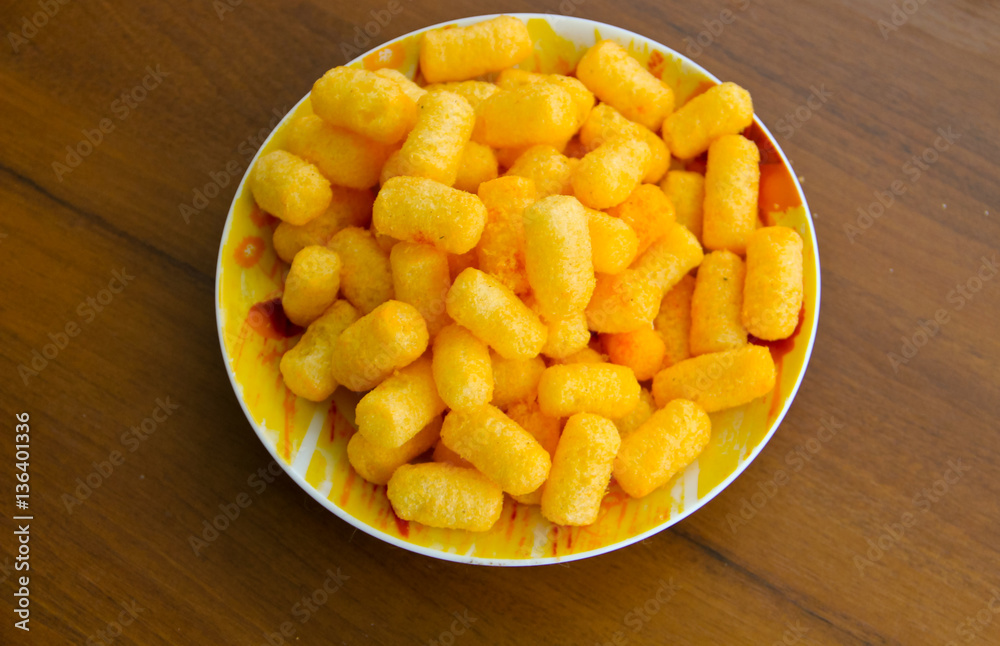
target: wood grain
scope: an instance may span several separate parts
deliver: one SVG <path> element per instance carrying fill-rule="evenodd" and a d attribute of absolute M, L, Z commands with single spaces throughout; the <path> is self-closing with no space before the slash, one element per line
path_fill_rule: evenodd
<path fill-rule="evenodd" d="M 472 4 L 407 0 L 367 47 L 446 18 L 498 11 L 566 12 L 619 25 L 691 54 L 716 75 L 748 87 L 760 115 L 793 161 L 816 217 L 823 270 L 822 316 L 812 362 L 795 404 L 778 433 L 745 474 L 697 514 L 640 545 L 567 566 L 495 570 L 436 561 L 388 546 L 335 518 L 282 475 L 258 492 L 247 481 L 271 460 L 247 424 L 222 367 L 212 301 L 219 239 L 237 177 L 186 222 L 179 209 L 228 164 L 241 174 L 258 142 L 325 69 L 344 62 L 343 49 L 386 3 L 256 1 L 230 4 L 181 1 L 174 3 L 69 2 L 0 60 L 0 244 L 5 280 L 0 306 L 2 403 L 0 560 L 13 560 L 13 414 L 27 410 L 32 423 L 32 632 L 15 631 L 11 612 L 0 619 L 2 643 L 103 643 L 130 602 L 143 610 L 115 641 L 119 644 L 262 644 L 288 621 L 290 643 L 597 644 L 931 644 L 1000 642 L 996 598 L 1000 577 L 998 498 L 1000 494 L 1000 334 L 1000 278 L 969 282 L 1000 249 L 1000 9 L 995 3 L 960 0 L 905 4 L 898 28 L 881 34 L 878 20 L 892 24 L 893 3 L 872 0 L 684 2 L 580 0 Z M 244 492 L 252 502 L 196 557 L 188 537 Z M 80 332 L 25 384 L 18 370 L 72 321 Z M 104 118 L 114 127 L 70 173 L 52 168 Z M 116 450 L 124 457 L 81 504 L 66 508 L 65 499 Z M 122 438 L 167 399 L 178 407 L 141 441 Z M 2 23 L 12 33 L 40 10 L 37 1 L 6 2 Z M 163 77 L 123 118 L 120 97 L 141 84 L 149 66 Z M 86 302 L 108 287 L 115 270 L 135 277 L 98 312 Z M 887 353 L 903 354 L 904 338 L 922 342 L 915 355 L 895 369 Z M 920 324 L 942 310 L 948 318 L 932 336 L 921 337 Z M 870 206 L 896 182 L 906 190 L 884 208 Z M 301 603 L 325 584 L 334 591 L 317 607 Z M 4 567 L 4 604 L 11 604 L 14 579 Z M 931 149 L 940 149 L 924 169 L 909 161 Z M 940 128 L 959 136 L 941 150 Z"/>

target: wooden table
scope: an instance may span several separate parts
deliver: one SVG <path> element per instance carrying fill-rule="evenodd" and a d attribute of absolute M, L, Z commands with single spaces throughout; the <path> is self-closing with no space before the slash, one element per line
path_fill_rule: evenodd
<path fill-rule="evenodd" d="M 467 4 L 448 2 L 256 2 L 96 3 L 28 0 L 6 3 L 2 21 L 9 48 L 0 61 L 0 255 L 4 269 L 0 354 L 3 369 L 0 551 L 5 609 L 16 603 L 14 510 L 15 413 L 30 414 L 30 634 L 14 629 L 10 610 L 0 617 L 3 644 L 260 644 L 264 643 L 597 644 L 931 644 L 1000 642 L 1000 528 L 999 278 L 1000 218 L 1000 12 L 994 2 L 852 1 L 617 2 L 585 0 Z M 391 19 L 362 49 L 430 23 L 490 10 L 566 12 L 627 27 L 688 53 L 718 76 L 744 85 L 796 166 L 816 217 L 823 268 L 823 313 L 812 362 L 797 399 L 779 432 L 745 474 L 697 514 L 640 545 L 563 567 L 500 569 L 451 564 L 389 547 L 326 512 L 285 476 L 258 475 L 250 505 L 196 557 L 188 540 L 206 519 L 230 509 L 270 459 L 243 416 L 220 359 L 213 304 L 216 252 L 234 186 L 263 136 L 327 68 L 340 64 L 362 28 L 389 8 Z"/>

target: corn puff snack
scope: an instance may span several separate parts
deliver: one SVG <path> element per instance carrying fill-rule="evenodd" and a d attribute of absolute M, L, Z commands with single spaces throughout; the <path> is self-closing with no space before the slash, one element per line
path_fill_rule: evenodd
<path fill-rule="evenodd" d="M 669 171 L 660 186 L 672 204 L 677 223 L 684 226 L 693 233 L 698 240 L 702 240 L 703 205 L 705 194 L 705 177 L 699 173 L 686 171 Z"/>
<path fill-rule="evenodd" d="M 320 316 L 336 299 L 339 291 L 341 263 L 340 257 L 334 252 L 321 245 L 307 247 L 295 256 L 285 282 L 282 298 L 282 307 L 290 321 L 303 327 L 307 326 Z"/>
<path fill-rule="evenodd" d="M 628 367 L 632 370 L 637 380 L 644 381 L 652 378 L 661 369 L 665 350 L 664 342 L 651 326 L 630 332 L 615 334 L 604 334 L 600 336 L 611 363 Z"/>
<path fill-rule="evenodd" d="M 730 252 L 724 250 L 708 253 L 699 267 L 691 303 L 690 349 L 693 356 L 733 349 L 747 343 L 747 331 L 740 320 L 743 298 L 743 288 L 746 272 L 745 264 L 740 257 Z"/>
<path fill-rule="evenodd" d="M 494 384 L 492 363 L 487 345 L 461 326 L 452 324 L 442 330 L 434 341 L 433 348 L 433 373 L 438 392 L 448 407 L 453 410 L 468 410 L 477 408 L 489 403 L 493 397 Z"/>
<path fill-rule="evenodd" d="M 593 267 L 596 272 L 606 274 L 616 274 L 625 270 L 635 259 L 638 254 L 639 240 L 634 230 L 623 220 L 592 209 L 588 209 L 588 221 L 592 250 Z"/>
<path fill-rule="evenodd" d="M 614 463 L 614 476 L 625 492 L 636 498 L 641 498 L 668 483 L 673 476 L 693 462 L 709 442 L 711 431 L 711 422 L 706 412 L 694 402 L 682 399 L 674 399 L 657 411 L 633 433 L 623 440 Z"/>
<path fill-rule="evenodd" d="M 427 347 L 429 338 L 424 320 L 418 311 L 411 305 L 397 301 L 389 300 L 354 322 L 341 333 L 334 344 L 331 366 L 334 379 L 350 390 L 357 392 L 367 391 L 380 383 L 394 371 L 411 363 L 423 354 Z"/>
<path fill-rule="evenodd" d="M 410 177 L 392 177 L 381 187 L 373 207 L 373 227 L 377 232 L 402 240 L 431 244 L 449 253 L 464 254 L 476 246 L 482 234 L 486 221 L 486 209 L 477 197 L 426 178 Z"/>
<path fill-rule="evenodd" d="M 397 176 L 423 177 L 451 187 L 455 183 L 465 148 L 470 139 L 475 121 L 473 110 L 466 100 L 459 95 L 448 92 L 435 92 L 422 97 L 418 103 L 419 115 L 417 122 L 406 138 L 398 154 L 394 154 L 381 172 L 381 183 L 385 184 L 391 178 Z"/>
<path fill-rule="evenodd" d="M 525 235 L 525 264 L 529 283 L 542 314 L 554 318 L 564 318 L 584 310 L 591 296 L 595 285 L 593 257 L 588 211 L 575 198 L 567 196 L 550 196 L 535 203 L 525 210 L 523 219 Z"/>
<path fill-rule="evenodd" d="M 442 417 L 438 417 L 399 447 L 389 448 L 372 443 L 361 433 L 355 433 L 348 442 L 347 455 L 351 466 L 367 481 L 377 485 L 384 485 L 388 483 L 396 469 L 412 460 L 426 451 L 438 441 L 442 421 Z"/>
<path fill-rule="evenodd" d="M 747 246 L 746 283 L 743 299 L 741 320 L 751 334 L 761 339 L 772 341 L 786 338 L 792 335 L 797 325 L 803 299 L 803 241 L 794 229 L 778 226 L 761 228 L 750 235 Z"/>
<path fill-rule="evenodd" d="M 332 199 L 328 208 L 321 214 L 304 225 L 296 226 L 283 221 L 278 224 L 273 235 L 273 246 L 279 258 L 289 264 L 300 250 L 310 245 L 326 245 L 332 236 L 347 226 L 366 227 L 370 222 L 374 195 L 370 189 L 358 190 L 331 185 Z"/>
<path fill-rule="evenodd" d="M 331 368 L 334 343 L 342 332 L 360 316 L 357 310 L 345 300 L 338 300 L 321 316 L 311 323 L 297 344 L 282 356 L 279 366 L 286 386 L 296 395 L 312 401 L 323 401 L 332 395 L 338 385 Z"/>
<path fill-rule="evenodd" d="M 527 359 L 506 359 L 495 352 L 491 352 L 491 360 L 494 386 L 492 404 L 498 408 L 505 409 L 511 404 L 517 402 L 531 402 L 536 400 L 538 391 L 538 384 L 546 367 L 544 360 L 538 356 Z"/>
<path fill-rule="evenodd" d="M 632 370 L 627 367 L 606 363 L 596 364 L 575 364 L 550 366 L 544 371 L 538 385 L 538 400 L 542 412 L 553 417 L 564 417 L 583 412 L 592 413 L 611 418 L 617 418 L 628 414 L 638 402 L 640 387 Z"/>
<path fill-rule="evenodd" d="M 396 515 L 403 520 L 418 522 L 431 527 L 477 531 L 488 531 L 499 519 L 503 506 L 503 491 L 485 476 L 474 469 L 467 469 L 448 464 L 431 462 L 411 465 L 403 465 L 396 469 L 388 483 L 387 495 Z"/>
<path fill-rule="evenodd" d="M 655 132 L 659 130 L 665 118 L 674 110 L 674 98 L 672 90 L 648 71 L 619 45 L 609 40 L 602 40 L 588 50 L 578 64 L 576 72 L 579 80 L 602 101 L 611 105 L 627 118 L 638 123 Z"/>
<path fill-rule="evenodd" d="M 599 210 L 611 208 L 623 202 L 635 189 L 643 178 L 645 166 L 648 162 L 650 154 L 648 145 L 639 139 L 618 138 L 607 141 L 585 155 L 572 173 L 571 183 L 574 194 L 584 205 Z"/>
<path fill-rule="evenodd" d="M 573 136 L 577 128 L 577 108 L 571 95 L 557 84 L 538 83 L 518 87 L 511 90 L 501 90 L 481 103 L 477 110 L 477 122 L 473 140 L 498 148 L 514 148 L 545 144 L 561 147 Z"/>
<path fill-rule="evenodd" d="M 258 159 L 249 177 L 249 186 L 255 201 L 261 209 L 292 225 L 304 225 L 322 214 L 329 206 L 333 197 L 329 182 L 314 165 L 291 153 L 279 150 L 267 154 Z"/>
<path fill-rule="evenodd" d="M 297 118 L 290 124 L 287 141 L 288 150 L 315 165 L 326 178 L 335 185 L 358 189 L 367 189 L 378 183 L 381 170 L 392 150 L 389 145 L 378 143 L 352 131 L 329 124 L 315 114 Z"/>
<path fill-rule="evenodd" d="M 424 34 L 419 56 L 421 72 L 428 83 L 437 83 L 449 81 L 461 81 L 513 66 L 527 58 L 532 50 L 532 42 L 525 24 L 516 18 L 509 16 L 500 16 L 471 26 L 433 30 Z"/>
<path fill-rule="evenodd" d="M 663 125 L 663 138 L 669 143 L 672 154 L 681 159 L 690 159 L 708 150 L 711 143 L 721 136 L 739 134 L 753 122 L 753 106 L 749 92 L 734 83 L 727 82 L 716 86 L 693 98 L 666 119 Z"/>
<path fill-rule="evenodd" d="M 468 411 L 450 411 L 446 417 L 441 431 L 441 438 L 445 445 L 473 464 L 481 472 L 507 492 L 513 495 L 527 494 L 537 489 L 548 477 L 551 464 L 550 456 L 534 437 L 494 406 L 487 405 Z"/>
<path fill-rule="evenodd" d="M 562 525 L 589 525 L 597 520 L 601 501 L 609 483 L 615 457 L 621 444 L 615 425 L 606 418 L 594 414 L 580 413 L 569 418 L 559 441 L 552 463 L 551 471 L 542 493 L 541 506 L 542 515 L 551 522 Z"/>
<path fill-rule="evenodd" d="M 663 368 L 668 367 L 690 357 L 691 302 L 696 281 L 694 277 L 687 275 L 671 289 L 663 299 L 658 312 L 654 320 L 654 328 L 664 342 Z"/>
<path fill-rule="evenodd" d="M 623 441 L 634 432 L 657 411 L 656 405 L 652 395 L 646 388 L 642 388 L 640 392 L 638 404 L 628 414 L 622 417 L 612 420 L 617 427 L 620 437 Z"/>
<path fill-rule="evenodd" d="M 733 350 L 703 355 L 685 360 L 663 370 L 654 377 L 652 391 L 658 407 L 662 407 L 674 399 L 688 399 L 698 404 L 709 413 L 745 404 L 771 391 L 775 384 L 776 370 L 770 351 L 766 348 L 754 345 L 745 345 Z"/>
<path fill-rule="evenodd" d="M 568 158 L 561 153 L 555 147 L 548 145 L 537 145 L 529 148 L 520 155 L 506 173 L 507 176 L 517 176 L 530 179 L 534 182 L 538 199 L 554 195 L 568 195 L 572 193 L 570 179 L 572 174 L 573 166 Z"/>
<path fill-rule="evenodd" d="M 759 150 L 753 142 L 739 135 L 726 135 L 717 139 L 710 145 L 705 180 L 705 192 L 702 239 L 706 248 L 713 250 L 726 249 L 742 256 L 745 252 L 747 239 L 757 226 L 758 218 L 758 198 L 760 174 L 759 164 L 760 160 Z"/>
<path fill-rule="evenodd" d="M 356 408 L 356 421 L 359 431 L 370 443 L 387 448 L 396 448 L 401 446 L 444 411 L 446 405 L 439 395 L 434 381 L 431 358 L 421 357 L 385 379 L 359 401 Z"/>
<path fill-rule="evenodd" d="M 428 245 L 401 241 L 393 246 L 389 256 L 395 299 L 412 305 L 420 312 L 426 322 L 428 333 L 432 339 L 451 321 L 446 311 L 446 299 L 451 283 L 447 253 Z"/>
<path fill-rule="evenodd" d="M 456 189 L 476 194 L 482 184 L 498 177 L 498 163 L 496 155 L 490 147 L 470 141 L 464 147 L 454 185 Z"/>
<path fill-rule="evenodd" d="M 655 242 L 664 236 L 670 229 L 675 219 L 674 205 L 661 189 L 653 184 L 641 184 L 620 204 L 607 210 L 608 215 L 620 219 L 634 231 L 638 239 L 637 255 L 641 255 Z"/>
<path fill-rule="evenodd" d="M 620 137 L 640 139 L 646 143 L 650 150 L 650 154 L 642 181 L 648 183 L 658 183 L 667 171 L 671 160 L 670 153 L 665 142 L 653 131 L 639 124 L 629 120 L 607 103 L 602 103 L 591 110 L 580 131 L 580 141 L 588 151 L 593 150 L 609 139 Z"/>
<path fill-rule="evenodd" d="M 356 227 L 347 227 L 333 236 L 327 244 L 328 248 L 339 255 L 342 263 L 340 274 L 340 287 L 344 297 L 359 309 L 363 314 L 367 314 L 383 303 L 393 298 L 393 280 L 388 255 L 379 245 L 370 231 Z"/>
<path fill-rule="evenodd" d="M 479 187 L 478 195 L 487 210 L 487 222 L 476 250 L 478 268 L 494 277 L 509 289 L 518 294 L 526 293 L 530 290 L 525 266 L 523 213 L 536 199 L 535 185 L 531 180 L 519 177 L 504 177 L 484 183 Z"/>
<path fill-rule="evenodd" d="M 337 67 L 328 71 L 312 86 L 311 101 L 315 113 L 330 125 L 345 128 L 382 144 L 392 144 L 403 139 L 417 121 L 417 105 L 396 81 L 390 80 L 371 71 L 346 67 Z"/>

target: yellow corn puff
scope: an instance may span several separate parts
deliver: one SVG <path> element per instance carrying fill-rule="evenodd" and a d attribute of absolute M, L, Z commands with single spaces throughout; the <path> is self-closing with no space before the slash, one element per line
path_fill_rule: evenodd
<path fill-rule="evenodd" d="M 465 147 L 469 141 L 475 121 L 473 110 L 466 100 L 457 94 L 446 92 L 435 92 L 424 96 L 418 103 L 419 115 L 417 122 L 406 138 L 398 154 L 394 154 L 381 173 L 381 184 L 386 184 L 391 177 L 402 176 L 423 177 L 451 187 L 455 183 Z"/>
<path fill-rule="evenodd" d="M 359 475 L 367 481 L 377 485 L 387 484 L 395 470 L 425 452 L 438 441 L 442 421 L 442 417 L 437 417 L 415 435 L 400 446 L 391 448 L 372 443 L 361 433 L 355 433 L 350 439 L 347 446 L 347 456 L 351 465 Z"/>
<path fill-rule="evenodd" d="M 745 404 L 771 391 L 775 383 L 776 371 L 770 351 L 766 348 L 755 345 L 746 345 L 732 350 L 702 355 L 682 361 L 659 372 L 654 378 L 652 391 L 658 407 L 662 407 L 674 399 L 688 399 L 698 404 L 709 413 Z"/>
<path fill-rule="evenodd" d="M 743 297 L 743 287 L 746 271 L 743 260 L 733 253 L 723 250 L 708 253 L 699 267 L 691 304 L 690 353 L 695 356 L 732 349 L 747 343 L 747 331 L 740 320 Z"/>
<path fill-rule="evenodd" d="M 646 388 L 642 388 L 640 392 L 638 404 L 627 415 L 613 420 L 619 432 L 619 434 L 623 442 L 626 438 L 637 430 L 644 422 L 650 418 L 657 409 L 652 395 Z"/>
<path fill-rule="evenodd" d="M 258 159 L 250 176 L 249 186 L 255 201 L 261 209 L 290 224 L 303 225 L 321 215 L 331 205 L 332 193 L 329 182 L 314 165 L 291 153 L 279 150 L 267 154 Z"/>
<path fill-rule="evenodd" d="M 286 386 L 295 394 L 311 401 L 322 401 L 331 396 L 338 385 L 332 374 L 331 366 L 334 343 L 341 333 L 360 316 L 356 309 L 345 300 L 338 300 L 309 326 L 297 344 L 282 355 L 280 363 L 280 370 Z"/>
<path fill-rule="evenodd" d="M 623 202 L 635 189 L 642 179 L 650 154 L 648 145 L 641 140 L 626 138 L 616 138 L 607 141 L 585 155 L 572 173 L 571 180 L 574 195 L 586 206 L 599 210 L 607 209 Z"/>
<path fill-rule="evenodd" d="M 602 101 L 611 105 L 627 118 L 638 123 L 655 132 L 659 130 L 665 118 L 674 110 L 674 97 L 671 89 L 648 71 L 621 46 L 609 40 L 602 40 L 588 50 L 578 64 L 576 73 L 581 82 Z"/>
<path fill-rule="evenodd" d="M 650 327 L 636 330 L 632 332 L 613 334 L 602 334 L 601 339 L 610 362 L 619 365 L 626 366 L 632 370 L 637 380 L 644 381 L 652 378 L 661 369 L 665 347 L 661 337 Z"/>
<path fill-rule="evenodd" d="M 399 447 L 418 433 L 425 426 L 444 411 L 446 405 L 437 392 L 432 370 L 432 360 L 428 357 L 421 357 L 389 376 L 368 393 L 358 402 L 355 415 L 359 432 L 370 442 L 376 445 L 389 448 Z"/>
<path fill-rule="evenodd" d="M 393 280 L 388 255 L 379 245 L 370 231 L 356 227 L 347 227 L 333 236 L 327 244 L 328 248 L 339 254 L 342 264 L 340 275 L 340 285 L 343 296 L 365 314 L 370 312 L 383 303 L 393 298 Z"/>
<path fill-rule="evenodd" d="M 694 402 L 682 399 L 674 399 L 656 412 L 638 429 L 623 440 L 614 463 L 614 476 L 624 491 L 634 498 L 641 498 L 668 483 L 672 477 L 693 462 L 708 444 L 711 433 L 711 421 L 705 411 Z"/>
<path fill-rule="evenodd" d="M 593 413 L 611 418 L 621 417 L 629 413 L 638 401 L 640 387 L 632 370 L 624 366 L 603 363 L 599 364 L 575 364 L 550 366 L 543 373 L 538 385 L 538 399 L 541 410 L 546 414 L 555 417 L 564 417 L 582 412 Z"/>
<path fill-rule="evenodd" d="M 531 179 L 534 183 L 538 199 L 553 195 L 569 195 L 572 191 L 570 180 L 573 166 L 568 158 L 563 155 L 555 148 L 549 145 L 531 146 L 520 155 L 506 173 L 507 176 L 517 176 Z"/>
<path fill-rule="evenodd" d="M 395 513 L 400 519 L 417 522 L 432 527 L 473 531 L 488 531 L 499 519 L 503 506 L 503 491 L 485 476 L 474 469 L 467 469 L 448 464 L 431 462 L 411 465 L 403 465 L 396 469 L 388 484 L 387 495 Z"/>
<path fill-rule="evenodd" d="M 421 72 L 428 83 L 466 80 L 491 72 L 499 71 L 521 62 L 531 54 L 533 45 L 525 23 L 511 16 L 501 16 L 468 26 L 433 30 L 425 33 L 421 43 L 419 59 Z"/>
<path fill-rule="evenodd" d="M 560 86 L 546 83 L 539 83 L 508 90 L 501 90 L 481 103 L 477 111 L 477 122 L 473 140 L 498 148 L 514 148 L 545 144 L 563 146 L 576 132 L 576 107 L 570 94 Z"/>
<path fill-rule="evenodd" d="M 706 248 L 713 250 L 726 249 L 742 256 L 745 252 L 747 239 L 757 226 L 758 218 L 758 199 L 760 172 L 759 164 L 760 158 L 756 144 L 740 135 L 726 135 L 717 139 L 710 145 L 705 180 L 705 192 L 702 239 Z"/>
<path fill-rule="evenodd" d="M 714 87 L 690 100 L 666 119 L 663 125 L 663 136 L 675 156 L 681 159 L 690 159 L 706 151 L 714 140 L 722 136 L 739 134 L 753 122 L 753 107 L 750 93 L 734 83 L 726 82 Z"/>
<path fill-rule="evenodd" d="M 576 117 L 577 129 L 586 121 L 595 103 L 595 96 L 578 79 L 560 74 L 541 74 L 513 68 L 504 70 L 498 77 L 496 83 L 500 88 L 511 89 L 535 83 L 550 83 L 561 87 L 570 94 L 576 107 Z"/>
<path fill-rule="evenodd" d="M 432 456 L 433 462 L 445 463 L 460 467 L 471 469 L 475 469 L 474 465 L 464 459 L 448 447 L 439 439 L 435 446 Z"/>
<path fill-rule="evenodd" d="M 448 407 L 454 410 L 466 410 L 476 408 L 489 403 L 493 396 L 493 370 L 488 346 L 466 329 L 458 325 L 452 324 L 441 330 L 433 344 L 433 373 L 438 392 Z"/>
<path fill-rule="evenodd" d="M 535 438 L 494 406 L 487 405 L 468 411 L 452 411 L 447 414 L 441 432 L 441 438 L 445 445 L 473 464 L 481 472 L 507 492 L 513 495 L 527 494 L 538 488 L 548 476 L 551 463 L 550 456 Z"/>
<path fill-rule="evenodd" d="M 470 268 L 463 271 L 454 281 L 447 298 L 447 311 L 454 321 L 465 327 L 504 357 L 510 359 L 528 359 L 538 355 L 546 340 L 547 329 L 536 314 L 520 301 L 514 293 L 495 278 L 477 269 Z"/>
<path fill-rule="evenodd" d="M 357 392 L 367 391 L 379 384 L 395 370 L 413 362 L 426 350 L 429 339 L 424 319 L 413 306 L 397 301 L 389 300 L 354 322 L 341 333 L 334 344 L 331 366 L 334 378 L 350 390 Z"/>
<path fill-rule="evenodd" d="M 394 294 L 396 299 L 414 306 L 422 315 L 426 323 L 429 335 L 433 339 L 447 325 L 451 322 L 446 310 L 446 297 L 451 284 L 447 254 L 429 245 L 407 242 L 399 242 L 392 247 L 390 258 Z"/>
<path fill-rule="evenodd" d="M 373 227 L 377 232 L 402 240 L 430 244 L 449 253 L 462 254 L 474 248 L 481 237 L 486 221 L 486 209 L 478 197 L 425 178 L 411 177 L 394 177 L 381 187 L 373 207 Z"/>
<path fill-rule="evenodd" d="M 638 239 L 637 255 L 643 254 L 651 244 L 665 235 L 675 220 L 674 206 L 661 189 L 652 184 L 640 184 L 624 202 L 607 210 L 608 215 L 621 219 L 634 231 Z"/>
<path fill-rule="evenodd" d="M 297 325 L 305 327 L 319 317 L 336 299 L 339 291 L 340 281 L 341 260 L 338 254 L 323 246 L 315 245 L 304 249 L 295 256 L 285 282 L 282 298 L 282 307 L 288 319 Z"/>
<path fill-rule="evenodd" d="M 742 322 L 750 333 L 761 339 L 772 341 L 790 337 L 797 326 L 803 299 L 803 241 L 795 230 L 787 227 L 773 226 L 759 229 L 750 235 L 747 246 L 746 280 L 742 309 Z"/>
<path fill-rule="evenodd" d="M 668 367 L 691 357 L 690 346 L 691 308 L 692 297 L 695 285 L 695 278 L 687 274 L 671 289 L 663 299 L 658 312 L 654 321 L 654 328 L 664 342 L 663 368 Z"/>
<path fill-rule="evenodd" d="M 478 194 L 487 211 L 487 222 L 476 250 L 479 268 L 491 275 L 517 294 L 526 293 L 529 289 L 528 279 L 525 267 L 523 213 L 536 199 L 535 185 L 531 180 L 519 177 L 504 177 L 481 184 Z"/>
<path fill-rule="evenodd" d="M 546 368 L 544 360 L 540 357 L 534 357 L 526 359 L 506 359 L 495 352 L 491 352 L 491 361 L 494 386 L 492 404 L 497 407 L 503 409 L 516 402 L 530 402 L 536 400 L 538 384 L 542 374 Z"/>
<path fill-rule="evenodd" d="M 498 178 L 498 163 L 496 155 L 490 147 L 470 141 L 465 145 L 454 184 L 454 188 L 475 194 L 482 183 Z"/>
<path fill-rule="evenodd" d="M 295 119 L 289 126 L 286 146 L 289 151 L 314 164 L 329 181 L 336 185 L 358 189 L 366 189 L 378 183 L 381 170 L 391 152 L 391 147 L 371 140 L 347 129 L 331 125 L 316 115 L 307 115 Z"/>
<path fill-rule="evenodd" d="M 586 348 L 591 338 L 585 313 L 581 311 L 564 318 L 550 319 L 543 316 L 542 321 L 549 328 L 546 342 L 542 349 L 542 354 L 553 359 L 564 359 Z"/>
<path fill-rule="evenodd" d="M 374 195 L 370 189 L 357 190 L 331 185 L 332 199 L 329 207 L 321 214 L 304 225 L 295 225 L 285 222 L 279 222 L 273 234 L 273 246 L 279 258 L 290 264 L 295 256 L 301 249 L 313 245 L 325 245 L 333 235 L 348 226 L 365 227 L 370 223 Z"/>
<path fill-rule="evenodd" d="M 486 99 L 498 92 L 500 88 L 495 84 L 483 81 L 468 80 L 470 81 L 449 82 L 445 83 L 427 85 L 424 89 L 429 92 L 436 92 L 445 91 L 457 94 L 465 98 L 474 110 Z"/>
<path fill-rule="evenodd" d="M 427 91 L 415 83 L 405 75 L 396 69 L 390 68 L 382 68 L 375 71 L 375 74 L 393 82 L 397 84 L 400 89 L 415 102 L 418 102 Z"/>
<path fill-rule="evenodd" d="M 345 128 L 383 144 L 390 144 L 400 141 L 413 127 L 417 120 L 417 104 L 400 87 L 398 83 L 367 70 L 345 67 L 337 67 L 328 71 L 313 86 L 311 96 L 312 105 L 316 114 L 329 124 Z"/>
<path fill-rule="evenodd" d="M 593 292 L 595 281 L 588 212 L 575 198 L 568 196 L 551 196 L 534 203 L 524 211 L 525 251 L 525 263 L 528 279 L 540 310 L 544 315 L 555 318 L 564 318 L 581 311 L 585 308 Z"/>
<path fill-rule="evenodd" d="M 555 452 L 549 477 L 543 490 L 541 502 L 541 513 L 547 520 L 560 525 L 589 525 L 597 520 L 601 502 L 610 480 L 613 464 L 621 442 L 616 428 L 610 420 L 595 414 L 580 413 L 569 417 Z"/>
<path fill-rule="evenodd" d="M 580 131 L 580 141 L 588 151 L 593 150 L 606 141 L 616 137 L 625 137 L 643 140 L 649 148 L 650 154 L 642 181 L 648 183 L 658 183 L 668 170 L 671 158 L 666 143 L 653 131 L 624 117 L 609 104 L 603 103 L 593 108 Z"/>
<path fill-rule="evenodd" d="M 638 253 L 639 240 L 635 231 L 623 220 L 592 209 L 588 209 L 590 238 L 592 246 L 593 270 L 603 274 L 616 274 L 625 270 L 635 259 Z"/>
<path fill-rule="evenodd" d="M 702 240 L 703 206 L 705 194 L 705 177 L 699 173 L 686 171 L 670 171 L 659 186 L 667 196 L 672 204 L 677 223 L 682 225 L 689 229 L 699 241 Z"/>
<path fill-rule="evenodd" d="M 551 457 L 555 453 L 561 430 L 561 423 L 559 419 L 547 416 L 542 413 L 535 402 L 516 402 L 508 407 L 506 412 L 509 417 L 533 436 Z M 518 503 L 526 505 L 540 505 L 544 484 L 529 493 L 512 496 Z"/>

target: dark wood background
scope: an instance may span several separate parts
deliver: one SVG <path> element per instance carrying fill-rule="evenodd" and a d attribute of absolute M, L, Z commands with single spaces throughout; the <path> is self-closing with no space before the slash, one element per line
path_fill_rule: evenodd
<path fill-rule="evenodd" d="M 590 644 L 931 644 L 1000 642 L 999 489 L 1000 280 L 982 266 L 1000 250 L 1000 5 L 992 1 L 920 0 L 886 1 L 557 0 L 473 3 L 396 0 L 392 2 L 246 1 L 147 3 L 29 0 L 2 3 L 1 31 L 17 34 L 46 4 L 54 15 L 0 49 L 0 242 L 4 284 L 0 304 L 0 429 L 0 556 L 4 609 L 14 605 L 14 413 L 31 415 L 31 633 L 16 632 L 9 609 L 0 614 L 0 642 L 20 644 L 260 644 L 291 621 L 291 643 Z M 822 315 L 814 355 L 800 393 L 779 432 L 748 471 L 699 513 L 642 544 L 567 566 L 499 570 L 446 563 L 387 546 L 337 519 L 282 475 L 258 493 L 247 480 L 271 461 L 238 407 L 220 356 L 213 305 L 216 252 L 234 185 L 262 137 L 327 68 L 345 62 L 343 49 L 376 11 L 399 9 L 366 48 L 430 23 L 497 10 L 569 13 L 623 26 L 691 54 L 715 74 L 749 88 L 757 111 L 791 158 L 816 216 L 823 271 Z M 245 491 L 252 503 L 196 557 L 188 538 Z M 239 173 L 185 221 L 179 208 L 228 167 Z M 34 376 L 20 371 L 71 322 L 80 329 Z M 123 459 L 79 505 L 65 503 L 115 450 Z M 141 440 L 122 436 L 168 399 L 177 408 Z M 342 584 L 321 606 L 295 606 L 340 569 Z M 113 129 L 79 161 L 66 155 L 105 119 Z M 162 76 L 138 103 L 121 102 L 147 75 L 147 66 Z M 117 294 L 106 292 L 115 270 L 135 277 Z"/>

